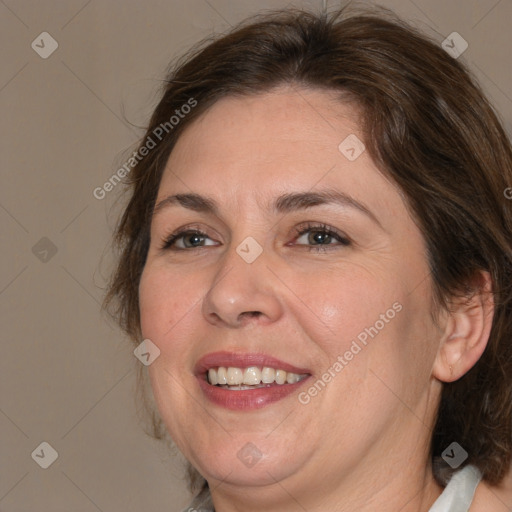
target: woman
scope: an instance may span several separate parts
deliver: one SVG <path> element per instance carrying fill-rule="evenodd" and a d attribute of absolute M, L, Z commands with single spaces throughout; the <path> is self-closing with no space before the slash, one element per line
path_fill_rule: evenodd
<path fill-rule="evenodd" d="M 131 197 L 116 234 L 123 251 L 106 300 L 136 344 L 145 339 L 149 378 L 161 421 L 190 464 L 198 496 L 189 510 L 424 511 L 442 512 L 496 510 L 503 504 L 502 484 L 511 464 L 512 436 L 512 206 L 503 193 L 512 182 L 512 148 L 495 114 L 460 62 L 386 11 L 354 14 L 344 10 L 330 16 L 287 10 L 248 21 L 229 34 L 194 51 L 173 69 L 138 152 L 142 155 L 130 173 Z"/>

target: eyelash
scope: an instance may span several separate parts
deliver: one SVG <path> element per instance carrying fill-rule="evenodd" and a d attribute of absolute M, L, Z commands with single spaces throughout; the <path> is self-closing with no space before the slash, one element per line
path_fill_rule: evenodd
<path fill-rule="evenodd" d="M 325 234 L 337 240 L 341 244 L 322 244 L 305 246 L 309 251 L 320 252 L 325 252 L 329 250 L 334 250 L 334 248 L 329 248 L 330 245 L 334 245 L 334 247 L 347 246 L 352 243 L 347 237 L 328 225 L 324 224 L 307 223 L 294 228 L 295 239 L 300 237 L 310 231 L 314 231 Z M 161 250 L 188 251 L 205 247 L 201 246 L 188 248 L 177 248 L 173 246 L 177 240 L 187 235 L 196 235 L 200 237 L 209 238 L 208 235 L 199 229 L 189 227 L 178 231 L 165 238 Z M 304 245 L 299 243 L 299 246 Z"/>
<path fill-rule="evenodd" d="M 331 244 L 322 244 L 305 246 L 309 251 L 320 252 L 325 252 L 331 250 L 335 250 L 336 247 L 351 245 L 351 241 L 344 235 L 333 228 L 323 223 L 309 223 L 309 222 L 294 228 L 295 234 L 295 238 L 298 238 L 310 231 L 321 233 L 325 234 L 335 239 L 339 242 L 339 245 Z M 329 246 L 333 245 L 333 247 Z"/>

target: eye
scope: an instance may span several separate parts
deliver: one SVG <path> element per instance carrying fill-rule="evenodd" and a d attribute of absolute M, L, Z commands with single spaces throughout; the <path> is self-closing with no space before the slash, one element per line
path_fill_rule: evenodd
<path fill-rule="evenodd" d="M 165 239 L 162 248 L 164 250 L 184 250 L 197 248 L 209 245 L 215 245 L 215 243 L 206 243 L 207 239 L 211 240 L 208 235 L 197 229 L 183 229 L 172 234 Z"/>
<path fill-rule="evenodd" d="M 333 249 L 337 246 L 347 246 L 351 243 L 348 238 L 334 229 L 324 224 L 312 224 L 308 223 L 296 228 L 297 236 L 294 242 L 298 245 L 304 245 L 311 244 L 307 249 L 311 251 L 323 251 Z M 329 246 L 335 246 L 333 247 L 326 248 Z"/>
<path fill-rule="evenodd" d="M 295 245 L 309 245 L 308 250 L 313 251 L 323 251 L 335 248 L 339 246 L 347 246 L 351 244 L 350 240 L 335 229 L 324 224 L 318 224 L 307 223 L 296 228 L 296 232 Z M 162 250 L 170 250 L 179 251 L 192 249 L 215 245 L 218 243 L 213 241 L 207 234 L 198 229 L 185 228 L 171 234 L 163 240 Z"/>

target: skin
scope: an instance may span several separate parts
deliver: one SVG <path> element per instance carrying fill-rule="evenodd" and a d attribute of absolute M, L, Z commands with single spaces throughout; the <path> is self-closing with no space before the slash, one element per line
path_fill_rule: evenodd
<path fill-rule="evenodd" d="M 509 470 L 502 482 L 496 486 L 491 486 L 485 482 L 481 482 L 476 491 L 472 505 L 469 510 L 469 512 L 482 512 L 487 510 L 491 510 L 494 512 L 508 512 L 512 511 L 512 470 Z"/>
<path fill-rule="evenodd" d="M 473 366 L 486 346 L 492 315 L 492 304 L 478 294 L 470 301 L 454 303 L 452 313 L 441 312 L 436 326 L 431 317 L 432 286 L 423 237 L 412 219 L 396 186 L 381 174 L 365 150 L 355 161 L 349 161 L 337 148 L 350 133 L 362 138 L 356 107 L 339 101 L 327 91 L 283 87 L 257 96 L 222 99 L 185 130 L 171 154 L 158 193 L 157 204 L 170 194 L 195 192 L 219 202 L 218 215 L 193 211 L 178 205 L 168 205 L 155 213 L 151 227 L 151 243 L 139 290 L 142 331 L 162 352 L 148 368 L 156 403 L 170 433 L 180 450 L 209 482 L 216 510 L 347 511 L 427 511 L 442 491 L 433 479 L 427 459 L 434 417 L 443 381 L 456 380 Z M 272 405 L 254 411 L 230 411 L 209 402 L 202 393 L 193 370 L 198 358 L 215 351 L 262 352 L 309 370 L 315 383 L 364 329 L 370 327 L 397 302 L 403 309 L 306 405 L 300 403 L 296 393 Z M 354 208 L 332 204 L 278 214 L 266 206 L 282 193 L 317 191 L 333 187 L 365 204 L 376 220 Z M 197 249 L 161 250 L 166 236 L 191 224 L 207 234 Z M 324 223 L 350 238 L 347 246 L 332 238 L 324 242 L 324 252 L 314 251 L 317 228 L 299 237 L 294 228 L 307 222 Z M 249 235 L 264 249 L 261 255 L 250 265 L 237 254 L 236 247 Z M 256 465 L 247 468 L 236 455 L 249 442 L 262 454 Z M 489 287 L 488 275 L 480 275 L 481 288 Z M 191 236 L 176 243 L 191 242 Z"/>

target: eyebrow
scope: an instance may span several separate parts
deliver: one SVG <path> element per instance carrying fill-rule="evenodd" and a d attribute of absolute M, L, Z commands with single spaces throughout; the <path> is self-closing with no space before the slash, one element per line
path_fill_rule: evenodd
<path fill-rule="evenodd" d="M 269 205 L 269 209 L 278 214 L 285 214 L 293 211 L 304 210 L 315 206 L 335 204 L 357 210 L 364 214 L 380 227 L 383 229 L 381 224 L 372 211 L 362 203 L 351 196 L 347 194 L 334 189 L 327 189 L 321 191 L 311 192 L 289 193 L 284 194 L 278 197 Z M 197 212 L 215 215 L 219 216 L 219 208 L 218 204 L 214 199 L 194 193 L 182 193 L 168 196 L 158 202 L 153 211 L 153 216 L 168 206 L 177 205 Z"/>

